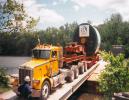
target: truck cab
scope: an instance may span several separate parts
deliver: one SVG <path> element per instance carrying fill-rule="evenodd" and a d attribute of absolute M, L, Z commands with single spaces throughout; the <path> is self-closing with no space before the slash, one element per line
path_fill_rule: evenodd
<path fill-rule="evenodd" d="M 23 64 L 19 67 L 19 77 L 17 85 L 17 89 L 16 87 L 14 90 L 17 94 L 18 91 L 17 91 L 18 86 L 22 85 L 24 82 L 24 78 L 27 76 L 29 76 L 30 80 L 30 83 L 29 83 L 32 89 L 32 96 L 35 97 L 47 98 L 49 94 L 51 89 L 61 83 L 57 80 L 60 78 L 56 77 L 59 75 L 59 69 L 62 65 L 62 61 L 61 60 L 63 56 L 63 50 L 61 46 L 54 46 L 45 44 L 43 45 L 37 45 L 32 51 L 32 59 L 29 61 Z"/>
<path fill-rule="evenodd" d="M 33 56 L 32 60 L 36 61 L 39 60 L 40 61 L 41 60 L 44 66 L 42 66 L 48 68 L 43 70 L 49 71 L 47 72 L 47 76 L 51 77 L 57 75 L 59 72 L 59 58 L 60 60 L 59 56 L 59 52 L 61 52 L 60 49 L 61 51 L 60 47 L 52 46 L 48 45 L 44 45 L 43 47 L 43 45 L 39 45 L 39 46 L 33 49 L 32 52 L 32 58 Z"/>

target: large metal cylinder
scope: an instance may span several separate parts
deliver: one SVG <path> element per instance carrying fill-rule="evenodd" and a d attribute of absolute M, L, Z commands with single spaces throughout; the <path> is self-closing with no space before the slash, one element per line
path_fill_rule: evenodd
<path fill-rule="evenodd" d="M 88 23 L 85 23 L 81 24 L 76 28 L 75 33 L 73 39 L 74 42 L 78 42 L 80 44 L 84 45 L 86 54 L 87 56 L 91 56 L 97 53 L 99 49 L 101 41 L 101 38 L 99 33 L 97 29 L 89 24 Z M 86 35 L 81 34 L 80 36 L 80 34 L 81 30 L 85 32 L 86 30 Z"/>

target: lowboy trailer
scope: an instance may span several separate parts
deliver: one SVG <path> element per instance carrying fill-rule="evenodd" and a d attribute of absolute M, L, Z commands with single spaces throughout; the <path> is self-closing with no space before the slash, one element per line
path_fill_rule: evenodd
<path fill-rule="evenodd" d="M 31 60 L 25 63 L 19 67 L 19 77 L 14 80 L 13 84 L 13 89 L 16 94 L 19 94 L 18 89 L 18 87 L 24 83 L 24 79 L 27 75 L 30 79 L 30 80 L 29 86 L 30 85 L 32 89 L 32 94 L 30 94 L 34 97 L 39 97 L 42 99 L 53 98 L 50 92 L 56 89 L 57 90 L 53 94 L 58 94 L 55 98 L 56 100 L 59 99 L 65 99 L 69 97 L 86 79 L 87 77 L 98 64 L 99 58 L 97 53 L 100 45 L 100 36 L 96 28 L 86 23 L 82 24 L 80 24 L 75 32 L 75 35 L 73 41 L 75 42 L 69 43 L 66 47 L 65 45 L 64 49 L 60 46 L 55 46 L 47 44 L 39 44 L 32 50 L 33 55 Z M 59 90 L 58 86 L 62 86 Z"/>

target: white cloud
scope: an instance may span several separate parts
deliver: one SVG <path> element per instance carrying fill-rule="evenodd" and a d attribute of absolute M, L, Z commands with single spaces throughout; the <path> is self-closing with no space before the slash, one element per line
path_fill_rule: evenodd
<path fill-rule="evenodd" d="M 3 6 L 6 2 L 6 0 L 0 0 L 0 5 Z"/>
<path fill-rule="evenodd" d="M 52 4 L 54 6 L 56 6 L 58 4 L 55 0 Z"/>
<path fill-rule="evenodd" d="M 77 5 L 74 5 L 73 8 L 77 11 L 81 8 Z"/>
<path fill-rule="evenodd" d="M 78 23 L 80 24 L 86 22 L 86 24 L 89 20 L 91 23 L 89 24 L 94 25 L 99 25 L 103 23 L 103 21 L 99 20 L 95 20 L 91 18 L 87 17 L 81 17 L 79 22 Z"/>
<path fill-rule="evenodd" d="M 34 17 L 35 18 L 39 18 L 40 16 L 40 22 L 39 20 L 40 25 L 42 23 L 44 26 L 48 24 L 53 24 L 53 25 L 64 22 L 65 18 L 64 20 L 64 17 L 59 14 L 55 11 L 51 9 L 48 9 L 47 6 L 48 5 L 37 3 L 36 0 L 26 0 L 24 1 L 23 2 L 25 7 L 25 11 L 26 10 L 28 15 Z"/>
<path fill-rule="evenodd" d="M 124 4 L 129 0 L 72 0 L 72 2 L 75 2 L 73 3 L 80 5 L 78 6 L 84 7 L 88 5 L 90 5 L 101 8 L 106 8 L 112 6 L 110 5 L 119 4 Z"/>
<path fill-rule="evenodd" d="M 127 1 L 125 0 L 127 2 L 122 2 L 114 4 L 110 6 L 110 9 L 113 9 L 115 13 L 116 12 L 120 12 L 118 13 L 122 14 L 123 18 L 125 19 L 123 20 L 128 20 L 129 18 L 129 10 L 128 12 L 129 8 L 129 1 Z M 125 1 L 123 0 L 121 0 L 123 1 Z"/>
<path fill-rule="evenodd" d="M 104 23 L 101 21 L 95 21 L 91 23 L 94 27 L 94 24 L 96 26 Z"/>
<path fill-rule="evenodd" d="M 117 12 L 121 13 L 123 17 L 125 20 L 129 19 L 129 10 L 128 12 L 129 8 L 129 0 L 71 0 L 74 4 L 80 6 L 80 7 L 93 6 L 99 8 L 97 9 L 108 11 L 109 10 L 114 12 L 112 13 Z"/>
<path fill-rule="evenodd" d="M 69 0 L 59 0 L 59 2 L 61 2 L 65 3 Z"/>

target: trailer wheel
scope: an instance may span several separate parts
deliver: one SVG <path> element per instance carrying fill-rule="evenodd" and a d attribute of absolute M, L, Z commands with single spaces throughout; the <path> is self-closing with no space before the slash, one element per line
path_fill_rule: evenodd
<path fill-rule="evenodd" d="M 80 74 L 83 74 L 84 72 L 84 65 L 80 67 Z"/>
<path fill-rule="evenodd" d="M 84 64 L 80 62 L 78 63 L 79 69 L 79 73 L 82 74 L 84 73 L 85 69 L 84 68 Z"/>
<path fill-rule="evenodd" d="M 74 72 L 73 70 L 69 73 L 71 74 L 64 79 L 68 82 L 72 82 L 74 79 Z"/>
<path fill-rule="evenodd" d="M 84 67 L 84 72 L 88 71 L 87 70 L 87 64 L 85 64 Z"/>
<path fill-rule="evenodd" d="M 45 81 L 42 86 L 41 95 L 41 100 L 46 100 L 48 97 L 50 93 L 50 83 L 47 81 Z"/>
<path fill-rule="evenodd" d="M 77 67 L 74 72 L 75 72 L 74 75 L 75 80 L 77 77 L 78 79 L 79 73 L 79 71 Z"/>
<path fill-rule="evenodd" d="M 71 74 L 70 78 L 70 82 L 72 82 L 74 79 L 74 71 L 72 71 Z"/>
<path fill-rule="evenodd" d="M 84 69 L 85 71 L 84 67 L 83 62 L 82 64 L 79 68 L 79 73 L 82 74 L 85 72 Z"/>

